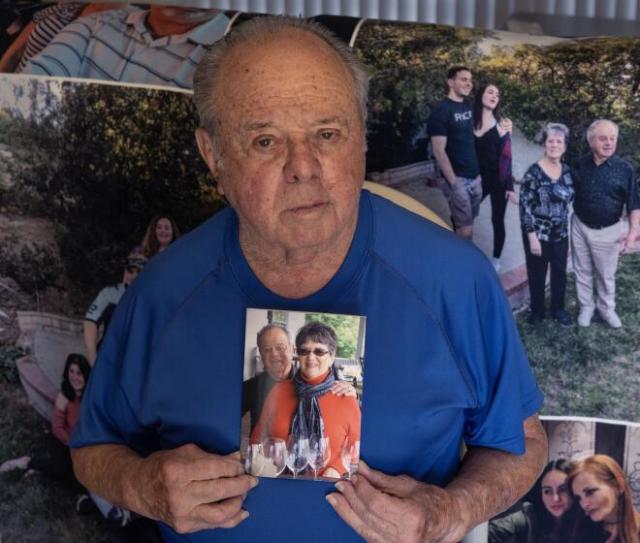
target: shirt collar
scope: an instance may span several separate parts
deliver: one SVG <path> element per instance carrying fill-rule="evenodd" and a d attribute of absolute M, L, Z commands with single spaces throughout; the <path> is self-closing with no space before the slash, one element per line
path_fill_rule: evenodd
<path fill-rule="evenodd" d="M 166 36 L 155 39 L 146 24 L 146 18 L 149 12 L 148 10 L 139 10 L 130 14 L 126 20 L 126 24 L 134 29 L 148 45 L 155 47 L 165 46 L 169 44 L 178 44 L 188 41 L 205 46 L 211 45 L 223 36 L 227 28 L 229 20 L 224 13 L 219 13 L 208 21 L 196 27 L 186 34 Z"/>

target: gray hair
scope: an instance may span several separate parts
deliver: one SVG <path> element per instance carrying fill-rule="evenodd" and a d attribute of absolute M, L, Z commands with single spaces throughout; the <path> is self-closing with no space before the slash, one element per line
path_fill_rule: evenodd
<path fill-rule="evenodd" d="M 564 139 L 564 143 L 567 144 L 570 133 L 569 128 L 565 124 L 559 123 L 553 123 L 551 122 L 546 124 L 543 128 L 542 134 L 542 138 L 543 144 L 552 132 L 562 134 Z"/>
<path fill-rule="evenodd" d="M 358 104 L 359 113 L 364 125 L 367 117 L 367 104 L 369 77 L 363 64 L 347 45 L 339 39 L 329 30 L 319 23 L 286 16 L 260 16 L 244 23 L 216 43 L 204 54 L 195 71 L 193 83 L 193 96 L 201 126 L 211 134 L 215 134 L 216 106 L 213 99 L 214 92 L 220 73 L 220 68 L 225 58 L 232 50 L 241 45 L 280 35 L 290 34 L 292 30 L 299 30 L 314 35 L 326 43 L 340 58 L 352 77 L 354 94 Z M 286 56 L 285 50 L 282 56 Z"/>
<path fill-rule="evenodd" d="M 275 329 L 279 329 L 285 333 L 287 337 L 289 345 L 292 345 L 292 340 L 291 335 L 288 329 L 284 325 L 277 323 L 270 323 L 261 328 L 257 335 L 257 340 L 256 340 L 258 348 L 260 349 L 260 344 L 264 334 L 270 330 Z"/>
<path fill-rule="evenodd" d="M 337 335 L 332 327 L 323 323 L 316 321 L 311 321 L 303 326 L 297 333 L 295 341 L 297 349 L 300 349 L 304 343 L 308 340 L 326 345 L 332 355 L 335 355 L 337 348 Z"/>
<path fill-rule="evenodd" d="M 617 124 L 611 120 L 602 118 L 603 119 L 598 119 L 592 122 L 588 128 L 586 134 L 587 143 L 591 143 L 595 131 L 598 126 L 603 123 L 610 123 L 614 127 L 616 134 L 616 138 L 619 133 L 619 128 Z"/>

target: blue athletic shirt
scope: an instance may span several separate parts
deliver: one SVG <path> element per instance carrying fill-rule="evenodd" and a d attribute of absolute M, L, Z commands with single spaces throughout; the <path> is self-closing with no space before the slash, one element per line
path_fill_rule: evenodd
<path fill-rule="evenodd" d="M 211 453 L 225 454 L 239 450 L 245 321 L 247 307 L 365 315 L 367 319 L 361 442 L 361 457 L 372 467 L 390 474 L 406 474 L 432 484 L 445 485 L 458 470 L 461 444 L 494 448 L 520 454 L 524 452 L 523 420 L 541 409 L 542 397 L 532 375 L 500 283 L 486 257 L 469 242 L 381 198 L 363 191 L 359 207 L 358 225 L 348 256 L 331 281 L 317 293 L 299 300 L 284 299 L 263 286 L 250 269 L 239 247 L 237 215 L 227 207 L 151 261 L 123 298 L 116 311 L 83 399 L 82 412 L 71 442 L 72 448 L 101 443 L 127 444 L 143 455 L 193 442 Z M 164 538 L 171 542 L 280 542 L 361 541 L 358 535 L 338 517 L 324 498 L 334 487 L 325 482 L 262 478 L 243 503 L 251 516 L 237 527 L 180 535 L 160 523 Z"/>

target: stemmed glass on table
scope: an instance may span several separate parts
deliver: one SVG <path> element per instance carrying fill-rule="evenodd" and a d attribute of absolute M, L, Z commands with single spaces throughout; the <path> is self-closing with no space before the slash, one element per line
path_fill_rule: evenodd
<path fill-rule="evenodd" d="M 286 464 L 293 474 L 294 478 L 297 478 L 297 474 L 304 470 L 306 468 L 308 461 L 307 454 L 309 446 L 309 439 L 295 439 L 290 436 L 287 444 L 286 457 Z"/>
<path fill-rule="evenodd" d="M 347 477 L 350 481 L 352 475 L 356 472 L 358 466 L 360 453 L 360 441 L 354 441 L 347 435 L 341 449 L 341 461 L 347 473 Z"/>
<path fill-rule="evenodd" d="M 285 470 L 287 455 L 287 449 L 285 441 L 283 439 L 271 437 L 266 437 L 261 444 L 261 451 L 265 459 L 269 461 L 275 471 L 264 475 L 271 477 L 277 477 Z M 265 469 L 269 469 L 267 467 L 267 462 L 265 462 Z"/>
<path fill-rule="evenodd" d="M 309 446 L 307 455 L 309 464 L 314 471 L 314 480 L 317 480 L 317 475 L 318 471 L 324 468 L 328 465 L 331 455 L 329 440 L 329 438 L 324 436 L 325 435 L 312 434 L 309 439 Z"/>

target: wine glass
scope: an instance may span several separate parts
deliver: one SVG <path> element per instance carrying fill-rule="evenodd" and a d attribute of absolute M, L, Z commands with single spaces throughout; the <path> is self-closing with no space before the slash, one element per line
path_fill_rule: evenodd
<path fill-rule="evenodd" d="M 307 455 L 309 440 L 307 439 L 295 439 L 291 436 L 287 444 L 286 465 L 292 472 L 295 479 L 300 472 L 306 467 L 308 462 Z"/>
<path fill-rule="evenodd" d="M 314 480 L 317 480 L 317 474 L 318 470 L 325 468 L 328 464 L 331 456 L 331 452 L 329 442 L 329 438 L 319 434 L 312 434 L 309 439 L 309 445 L 307 455 L 308 461 L 314 472 Z"/>
<path fill-rule="evenodd" d="M 262 472 L 262 475 L 268 477 L 278 477 L 284 470 L 286 466 L 287 449 L 285 441 L 279 438 L 268 437 L 262 441 L 262 453 L 265 459 L 265 466 Z"/>
<path fill-rule="evenodd" d="M 252 443 L 248 442 L 243 450 L 244 454 L 244 467 L 246 473 L 256 476 L 260 475 L 264 466 L 264 460 L 262 450 L 262 444 L 258 443 Z"/>
<path fill-rule="evenodd" d="M 359 463 L 360 445 L 360 441 L 354 441 L 351 437 L 347 435 L 342 446 L 341 453 L 341 461 L 347 472 L 347 479 L 351 480 L 351 476 L 356 472 Z"/>

